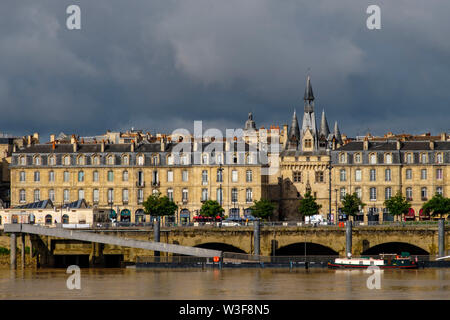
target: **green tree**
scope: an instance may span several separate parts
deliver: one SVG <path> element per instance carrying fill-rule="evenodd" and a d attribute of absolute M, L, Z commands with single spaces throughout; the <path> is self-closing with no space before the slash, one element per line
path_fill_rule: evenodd
<path fill-rule="evenodd" d="M 213 200 L 208 200 L 203 203 L 203 204 L 200 210 L 200 214 L 203 216 L 210 217 L 216 217 L 214 216 L 219 215 L 221 216 L 223 214 L 224 210 L 220 204 L 217 201 Z"/>
<path fill-rule="evenodd" d="M 157 216 L 159 217 L 164 216 L 168 216 L 173 215 L 176 211 L 178 207 L 175 203 L 166 196 L 161 196 L 161 193 L 157 193 L 149 196 L 143 204 L 144 212 L 153 216 Z"/>
<path fill-rule="evenodd" d="M 305 216 L 310 216 L 319 214 L 319 211 L 322 206 L 318 204 L 317 205 L 316 198 L 312 196 L 310 191 L 308 191 L 300 201 L 300 204 L 298 210 L 302 216 L 303 221 Z"/>
<path fill-rule="evenodd" d="M 275 207 L 274 203 L 269 200 L 265 199 L 261 199 L 260 201 L 256 200 L 254 201 L 254 205 L 250 207 L 253 216 L 258 217 L 263 219 L 270 218 L 272 215 L 275 208 Z"/>
<path fill-rule="evenodd" d="M 348 216 L 348 217 L 353 216 L 353 217 L 357 215 L 357 214 L 365 205 L 358 197 L 356 193 L 352 193 L 354 194 L 346 194 L 343 198 L 341 202 L 342 204 L 342 209 L 341 207 L 342 212 Z"/>
<path fill-rule="evenodd" d="M 394 196 L 387 200 L 385 200 L 384 204 L 389 213 L 390 214 L 396 216 L 400 216 L 401 220 L 403 220 L 403 214 L 408 214 L 410 207 L 411 209 L 411 205 L 402 194 L 401 191 L 398 191 L 395 196 Z"/>
<path fill-rule="evenodd" d="M 438 214 L 442 220 L 444 214 L 446 214 L 450 213 L 450 198 L 443 197 L 442 195 L 438 194 L 436 194 L 422 206 L 423 212 L 426 214 L 430 214 L 434 216 Z"/>

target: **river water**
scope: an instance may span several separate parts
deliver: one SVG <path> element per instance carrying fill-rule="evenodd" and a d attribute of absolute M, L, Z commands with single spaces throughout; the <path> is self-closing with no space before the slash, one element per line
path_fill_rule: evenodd
<path fill-rule="evenodd" d="M 70 276 L 65 269 L 29 269 L 12 271 L 8 269 L 0 269 L 0 299 L 163 299 L 167 300 L 190 299 L 198 300 L 221 299 L 336 299 L 343 300 L 366 299 L 450 299 L 450 269 L 395 270 L 382 270 L 380 274 L 380 289 L 368 289 L 367 280 L 372 275 L 360 270 L 300 269 L 224 269 L 93 269 L 81 269 L 80 289 L 68 290 L 66 283 Z"/>

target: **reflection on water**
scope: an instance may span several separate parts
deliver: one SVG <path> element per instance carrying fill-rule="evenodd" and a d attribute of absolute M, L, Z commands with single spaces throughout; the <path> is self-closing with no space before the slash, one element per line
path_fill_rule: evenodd
<path fill-rule="evenodd" d="M 388 270 L 381 271 L 381 289 L 367 289 L 366 282 L 370 275 L 361 270 L 297 269 L 234 269 L 213 270 L 187 269 L 81 269 L 81 290 L 69 290 L 66 286 L 66 281 L 70 275 L 65 273 L 65 269 L 15 270 L 0 270 L 0 299 L 197 299 L 201 300 L 216 299 L 342 299 L 346 300 L 357 299 L 450 299 L 450 269 Z"/>

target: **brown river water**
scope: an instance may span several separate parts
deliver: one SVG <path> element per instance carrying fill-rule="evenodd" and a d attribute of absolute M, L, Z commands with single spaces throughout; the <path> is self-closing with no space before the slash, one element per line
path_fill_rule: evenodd
<path fill-rule="evenodd" d="M 66 274 L 66 269 L 27 269 L 19 270 L 0 269 L 0 299 L 62 299 L 66 300 L 79 299 L 161 299 L 168 300 L 191 299 L 197 300 L 226 299 L 253 299 L 257 300 L 268 299 L 282 300 L 303 299 L 336 299 L 343 300 L 366 299 L 450 299 L 450 269 L 388 270 L 382 270 L 380 276 L 380 289 L 368 289 L 367 280 L 371 275 L 361 270 L 297 269 L 214 269 L 81 269 L 80 289 L 68 289 L 66 283 L 71 274 Z"/>

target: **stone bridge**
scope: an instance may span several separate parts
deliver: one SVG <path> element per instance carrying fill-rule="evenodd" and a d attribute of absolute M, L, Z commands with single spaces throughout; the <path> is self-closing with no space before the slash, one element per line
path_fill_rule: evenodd
<path fill-rule="evenodd" d="M 260 249 L 261 255 L 304 255 L 345 255 L 346 245 L 346 232 L 344 228 L 334 227 L 261 227 L 260 238 Z M 363 254 L 369 255 L 381 253 L 398 253 L 406 251 L 414 255 L 428 255 L 435 256 L 438 252 L 438 233 L 437 226 L 403 227 L 367 226 L 365 227 L 353 227 L 352 238 L 352 252 L 355 256 Z M 82 257 L 87 265 L 103 265 L 113 261 L 112 266 L 135 263 L 138 256 L 151 256 L 154 252 L 149 250 L 58 238 L 54 237 L 33 235 L 31 238 L 33 247 L 37 249 L 41 265 L 55 266 L 59 264 L 78 263 L 73 257 Z M 254 230 L 250 227 L 179 227 L 175 228 L 161 228 L 160 242 L 171 244 L 231 252 L 238 252 L 250 254 L 254 254 Z M 153 241 L 153 229 L 127 230 L 91 230 L 90 232 L 138 240 Z M 447 226 L 445 233 L 445 253 L 449 250 L 450 234 Z M 161 255 L 171 255 L 171 253 L 161 253 Z"/>

